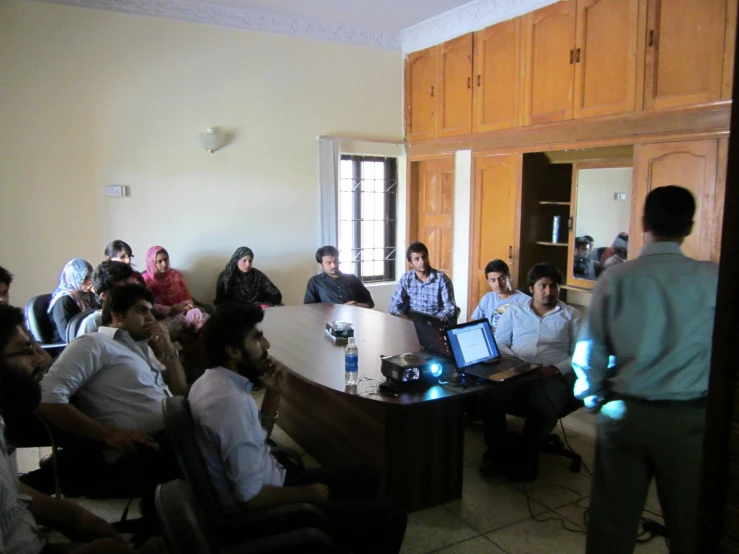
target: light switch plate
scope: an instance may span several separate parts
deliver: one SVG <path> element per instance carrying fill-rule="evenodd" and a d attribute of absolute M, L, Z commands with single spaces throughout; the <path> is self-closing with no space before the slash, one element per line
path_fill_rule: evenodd
<path fill-rule="evenodd" d="M 615 201 L 616 200 L 626 200 L 627 198 L 627 194 L 625 193 L 614 193 L 613 197 Z"/>
<path fill-rule="evenodd" d="M 111 197 L 115 198 L 120 197 L 126 197 L 126 187 L 123 185 L 109 185 L 105 187 L 105 193 L 106 197 Z"/>

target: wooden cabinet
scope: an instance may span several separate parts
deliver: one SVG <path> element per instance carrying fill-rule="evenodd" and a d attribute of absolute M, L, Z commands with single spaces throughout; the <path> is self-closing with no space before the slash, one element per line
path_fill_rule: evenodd
<path fill-rule="evenodd" d="M 525 37 L 524 56 L 524 94 L 523 121 L 524 125 L 555 122 L 571 119 L 573 111 L 574 57 L 574 42 L 576 26 L 576 2 L 569 1 L 557 3 L 528 14 L 524 18 Z"/>
<path fill-rule="evenodd" d="M 658 109 L 717 101 L 721 98 L 727 20 L 727 0 L 648 0 L 646 69 L 645 80 L 645 109 Z"/>
<path fill-rule="evenodd" d="M 634 111 L 636 96 L 637 54 L 639 23 L 639 0 L 578 0 L 577 5 L 577 32 L 574 57 L 575 76 L 574 105 L 574 118 L 580 118 L 608 115 Z"/>
<path fill-rule="evenodd" d="M 475 154 L 473 161 L 473 202 L 472 225 L 473 230 L 470 266 L 470 283 L 468 307 L 470 315 L 484 294 L 489 291 L 484 269 L 487 263 L 497 258 L 504 260 L 510 267 L 512 276 L 517 276 L 518 229 L 520 225 L 518 219 L 522 164 L 522 154 L 500 155 Z"/>
<path fill-rule="evenodd" d="M 418 218 L 417 239 L 427 246 L 432 267 L 437 268 L 452 278 L 453 221 L 454 201 L 454 157 L 445 157 L 440 159 L 420 162 L 418 166 Z"/>
<path fill-rule="evenodd" d="M 719 139 L 709 139 L 705 140 L 639 145 L 634 150 L 634 193 L 631 212 L 631 233 L 629 243 L 629 258 L 636 257 L 643 243 L 641 220 L 646 195 L 654 188 L 670 185 L 679 185 L 692 191 L 696 201 L 695 223 L 691 235 L 687 237 L 682 246 L 683 254 L 697 259 L 718 261 L 721 229 L 720 217 L 717 217 L 717 198 L 720 202 L 723 197 L 723 187 L 717 195 L 719 152 Z"/>
<path fill-rule="evenodd" d="M 520 82 L 521 17 L 492 26 L 474 34 L 473 132 L 482 132 L 512 128 L 519 124 Z"/>
<path fill-rule="evenodd" d="M 437 59 L 438 47 L 434 47 L 410 54 L 406 60 L 405 73 L 406 117 L 406 139 L 410 141 L 433 138 L 436 136 L 435 103 L 435 96 L 437 92 Z"/>
<path fill-rule="evenodd" d="M 440 45 L 438 54 L 439 84 L 439 91 L 436 96 L 437 102 L 436 113 L 438 113 L 437 126 L 437 136 L 444 137 L 470 133 L 472 128 L 472 69 L 473 37 L 471 33 Z"/>

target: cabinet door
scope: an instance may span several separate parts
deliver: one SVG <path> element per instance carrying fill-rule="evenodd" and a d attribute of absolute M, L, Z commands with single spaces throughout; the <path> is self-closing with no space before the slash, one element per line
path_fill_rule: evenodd
<path fill-rule="evenodd" d="M 521 17 L 512 20 L 497 24 L 482 31 L 474 33 L 474 57 L 473 114 L 473 132 L 483 132 L 518 127 L 520 90 Z"/>
<path fill-rule="evenodd" d="M 634 148 L 634 187 L 635 193 L 631 211 L 632 219 L 629 246 L 629 258 L 635 257 L 643 244 L 643 236 L 641 225 L 644 204 L 647 194 L 654 188 L 670 185 L 677 185 L 687 188 L 694 194 L 696 202 L 696 212 L 692 234 L 684 240 L 682 250 L 686 256 L 702 260 L 709 260 L 718 256 L 713 246 L 722 230 L 716 224 L 716 196 L 718 153 L 718 139 L 641 145 Z"/>
<path fill-rule="evenodd" d="M 435 268 L 442 271 L 452 278 L 453 221 L 454 179 L 454 157 L 420 162 L 418 172 L 418 199 L 419 205 L 417 238 L 426 245 L 429 251 L 430 264 Z"/>
<path fill-rule="evenodd" d="M 471 33 L 447 42 L 439 46 L 439 93 L 437 97 L 437 136 L 442 137 L 471 133 L 472 109 L 472 61 L 473 37 Z"/>
<path fill-rule="evenodd" d="M 501 155 L 476 154 L 473 161 L 473 208 L 472 221 L 473 229 L 471 255 L 470 289 L 468 304 L 470 315 L 474 311 L 483 295 L 490 291 L 484 272 L 487 263 L 497 258 L 505 261 L 509 266 L 514 280 L 518 274 L 518 221 L 522 164 L 521 154 Z"/>
<path fill-rule="evenodd" d="M 406 73 L 405 77 L 406 93 L 406 140 L 413 140 L 435 138 L 435 97 L 437 85 L 437 48 L 433 47 L 428 49 L 410 54 L 406 61 Z"/>
<path fill-rule="evenodd" d="M 573 111 L 574 56 L 576 21 L 576 3 L 571 1 L 554 4 L 526 15 L 524 21 L 525 28 L 524 89 L 524 125 L 561 121 L 571 119 Z"/>
<path fill-rule="evenodd" d="M 648 0 L 648 16 L 645 88 L 645 109 L 657 109 L 715 101 L 719 100 L 721 93 L 724 47 L 727 16 L 727 0 Z"/>
<path fill-rule="evenodd" d="M 577 4 L 577 38 L 575 54 L 575 93 L 574 118 L 580 118 L 607 115 L 635 111 L 639 0 L 580 0 Z"/>

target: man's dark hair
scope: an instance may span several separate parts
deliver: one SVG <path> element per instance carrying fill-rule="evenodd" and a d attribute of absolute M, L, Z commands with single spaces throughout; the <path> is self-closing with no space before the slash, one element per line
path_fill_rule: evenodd
<path fill-rule="evenodd" d="M 132 257 L 133 255 L 131 247 L 125 242 L 121 240 L 114 240 L 107 245 L 105 251 L 105 256 L 109 258 L 116 257 L 120 252 L 125 251 L 128 255 Z"/>
<path fill-rule="evenodd" d="M 237 346 L 241 349 L 245 337 L 250 330 L 264 319 L 264 310 L 259 306 L 254 304 L 246 305 L 238 303 L 225 303 L 217 307 L 216 311 L 209 319 L 205 325 L 202 333 L 205 352 L 209 363 L 213 367 L 225 365 L 228 359 L 226 351 L 226 346 Z"/>
<path fill-rule="evenodd" d="M 18 326 L 24 327 L 25 323 L 25 318 L 22 310 L 14 306 L 0 304 L 0 356 L 4 353 L 8 344 L 16 334 Z"/>
<path fill-rule="evenodd" d="M 126 263 L 110 260 L 106 260 L 99 264 L 93 273 L 92 280 L 95 292 L 98 296 L 104 293 L 108 293 L 117 283 L 121 283 L 129 279 L 134 275 L 134 271 L 132 267 Z"/>
<path fill-rule="evenodd" d="M 593 237 L 589 235 L 584 235 L 582 238 L 589 242 L 591 246 L 594 246 L 595 241 Z"/>
<path fill-rule="evenodd" d="M 322 258 L 325 256 L 330 256 L 338 258 L 339 256 L 339 252 L 334 246 L 327 245 L 318 249 L 315 254 L 316 262 L 320 264 L 322 263 Z"/>
<path fill-rule="evenodd" d="M 109 325 L 112 321 L 112 313 L 124 314 L 140 300 L 145 300 L 154 305 L 154 299 L 153 294 L 147 288 L 137 284 L 129 283 L 113 287 L 107 295 L 103 304 L 102 319 L 103 325 Z"/>
<path fill-rule="evenodd" d="M 575 242 L 575 246 L 576 250 L 586 246 L 588 245 L 592 245 L 592 243 L 587 239 L 588 238 L 584 236 L 582 237 L 576 237 Z"/>
<path fill-rule="evenodd" d="M 406 255 L 406 259 L 410 263 L 412 254 L 417 253 L 425 253 L 427 257 L 429 254 L 428 250 L 425 244 L 421 242 L 417 241 L 410 244 L 407 250 Z"/>
<path fill-rule="evenodd" d="M 485 277 L 487 278 L 490 273 L 496 272 L 500 272 L 504 273 L 506 277 L 511 278 L 510 268 L 503 260 L 499 259 L 494 259 L 487 264 L 485 268 Z"/>
<path fill-rule="evenodd" d="M 695 200 L 693 194 L 685 188 L 673 185 L 653 189 L 648 195 L 645 202 L 643 219 L 645 227 L 655 236 L 676 239 L 684 237 L 690 233 L 696 208 Z"/>
<path fill-rule="evenodd" d="M 563 283 L 563 276 L 560 270 L 556 266 L 545 263 L 536 263 L 529 271 L 527 275 L 527 279 L 529 287 L 533 287 L 536 282 L 543 278 L 548 278 L 555 282 L 558 286 Z"/>
<path fill-rule="evenodd" d="M 13 280 L 13 276 L 8 270 L 1 266 L 0 267 L 0 283 L 5 283 L 9 288 Z"/>

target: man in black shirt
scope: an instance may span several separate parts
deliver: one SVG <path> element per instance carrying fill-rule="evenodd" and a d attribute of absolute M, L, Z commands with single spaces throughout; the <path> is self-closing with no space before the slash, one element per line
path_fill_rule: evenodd
<path fill-rule="evenodd" d="M 369 292 L 358 277 L 352 274 L 344 274 L 339 271 L 339 252 L 334 246 L 324 246 L 316 251 L 316 261 L 321 267 L 322 273 L 314 276 L 309 280 L 304 300 L 304 304 L 319 303 L 330 303 L 352 305 L 371 309 L 375 305 Z"/>

